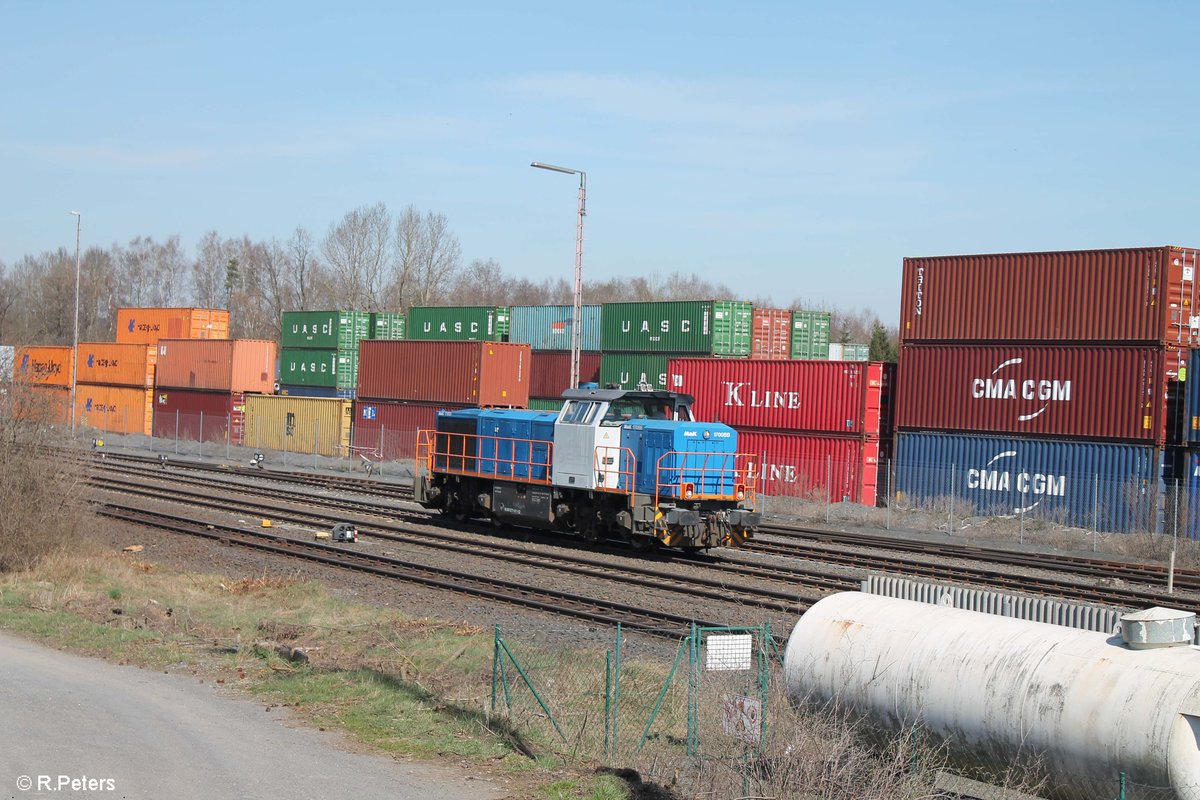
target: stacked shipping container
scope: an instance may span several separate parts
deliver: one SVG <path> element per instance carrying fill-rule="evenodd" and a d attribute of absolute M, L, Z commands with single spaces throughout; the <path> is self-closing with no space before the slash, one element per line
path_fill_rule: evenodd
<path fill-rule="evenodd" d="M 281 394 L 317 397 L 352 398 L 356 387 L 359 343 L 372 335 L 373 315 L 359 311 L 284 311 L 282 319 L 280 368 L 279 379 Z M 389 319 L 388 332 L 392 330 Z"/>
<path fill-rule="evenodd" d="M 1172 381 L 1186 375 L 1186 360 L 1200 330 L 1195 326 L 1197 251 L 1171 247 L 1116 250 L 1009 254 L 904 259 L 901 314 L 900 395 L 898 400 L 895 478 L 897 495 L 923 501 L 950 495 L 983 512 L 1036 513 L 1073 525 L 1124 531 L 1153 524 L 1145 498 L 1157 496 L 1164 445 L 1172 445 L 1167 400 Z"/>
<path fill-rule="evenodd" d="M 530 344 L 531 350 L 530 383 L 530 403 L 532 408 L 535 402 L 539 410 L 556 410 L 561 407 L 563 391 L 570 387 L 573 307 L 564 305 L 554 306 L 515 306 L 511 308 L 509 342 Z M 581 309 L 579 383 L 594 383 L 600 380 L 600 341 L 601 307 L 597 305 L 583 305 Z"/>
<path fill-rule="evenodd" d="M 153 392 L 157 351 L 156 344 L 132 343 L 80 343 L 76 355 L 76 420 L 94 429 L 114 432 L 151 435 L 153 427 Z"/>
<path fill-rule="evenodd" d="M 70 402 L 73 361 L 72 347 L 48 346 L 15 347 L 12 365 L 13 390 L 17 395 L 18 414 L 23 418 L 47 424 L 70 424 Z"/>
<path fill-rule="evenodd" d="M 893 364 L 847 362 L 736 360 L 708 358 L 671 358 L 669 365 L 670 390 L 693 395 L 695 416 L 727 423 L 739 431 L 739 450 L 760 456 L 760 493 L 875 504 L 881 437 L 890 433 L 889 404 L 884 401 L 894 375 Z"/>
<path fill-rule="evenodd" d="M 158 343 L 155 392 L 154 435 L 199 441 L 215 441 L 242 444 L 243 436 L 246 394 L 273 394 L 277 347 L 273 340 L 164 340 Z"/>
<path fill-rule="evenodd" d="M 443 307 L 415 306 L 409 309 L 406 338 L 414 340 L 457 341 L 492 341 L 503 342 L 508 340 L 510 326 L 509 309 L 505 307 L 471 306 Z"/>

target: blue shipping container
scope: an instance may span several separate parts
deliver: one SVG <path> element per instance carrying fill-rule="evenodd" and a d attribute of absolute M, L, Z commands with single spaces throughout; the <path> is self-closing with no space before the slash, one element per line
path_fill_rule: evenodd
<path fill-rule="evenodd" d="M 1179 494 L 1178 498 L 1168 495 L 1165 513 L 1164 533 L 1169 534 L 1177 533 L 1191 539 L 1200 539 L 1200 451 L 1178 452 L 1177 458 L 1168 459 L 1168 464 L 1164 466 L 1164 477 L 1168 485 L 1168 493 L 1173 488 L 1172 484 L 1178 482 Z M 1177 511 L 1178 522 L 1173 521 Z"/>
<path fill-rule="evenodd" d="M 1200 348 L 1191 350 L 1187 372 L 1180 375 L 1180 379 L 1184 381 L 1186 401 L 1186 420 L 1184 436 L 1189 444 L 1200 444 L 1200 374 L 1197 370 L 1200 365 Z"/>
<path fill-rule="evenodd" d="M 515 306 L 511 308 L 509 342 L 529 343 L 534 350 L 570 351 L 572 346 L 572 323 L 573 307 L 569 305 L 551 306 Z M 601 305 L 582 305 L 581 310 L 581 351 L 600 351 Z"/>
<path fill-rule="evenodd" d="M 1155 529 L 1159 488 L 1159 457 L 1157 449 L 1138 445 L 914 432 L 899 432 L 896 438 L 894 483 L 898 500 L 916 503 L 954 499 L 968 513 L 983 516 L 1009 516 L 1017 514 L 1083 528 L 1120 532 Z"/>

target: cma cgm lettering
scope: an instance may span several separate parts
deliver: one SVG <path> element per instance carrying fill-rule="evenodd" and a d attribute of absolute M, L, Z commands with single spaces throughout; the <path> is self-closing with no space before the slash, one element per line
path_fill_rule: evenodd
<path fill-rule="evenodd" d="M 901 431 L 896 438 L 895 481 L 898 500 L 917 503 L 946 500 L 952 495 L 956 504 L 982 516 L 1022 514 L 1080 527 L 1123 532 L 1144 529 L 1154 521 L 1158 484 L 1158 453 L 1154 447 L 1108 442 L 1064 441 Z"/>
<path fill-rule="evenodd" d="M 1166 433 L 1166 405 L 1168 368 L 1178 363 L 1182 355 L 1176 348 L 1103 345 L 981 345 L 921 344 L 901 347 L 900 362 L 905 378 L 898 387 L 898 427 L 917 430 L 934 430 L 1128 440 L 1163 443 Z"/>

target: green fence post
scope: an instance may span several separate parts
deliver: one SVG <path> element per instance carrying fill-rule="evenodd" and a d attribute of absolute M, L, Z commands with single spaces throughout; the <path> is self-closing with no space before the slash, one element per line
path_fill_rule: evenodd
<path fill-rule="evenodd" d="M 696 623 L 692 621 L 690 634 L 689 661 L 688 711 L 687 728 L 687 755 L 692 756 L 697 755 L 699 746 L 698 717 L 699 650 L 699 635 Z"/>
<path fill-rule="evenodd" d="M 604 755 L 607 764 L 611 758 L 611 727 L 612 719 L 611 715 L 612 685 L 612 651 L 606 651 L 605 687 L 604 692 L 604 712 L 605 716 L 604 731 Z"/>
<path fill-rule="evenodd" d="M 498 670 L 501 662 L 500 651 L 500 625 L 495 626 L 491 694 L 491 713 L 495 715 L 497 698 L 497 688 Z"/>
<path fill-rule="evenodd" d="M 537 691 L 532 682 L 526 674 L 505 643 L 501 640 L 500 644 L 506 654 L 527 687 L 534 696 L 541 708 L 545 713 L 558 733 L 563 742 L 567 743 L 567 738 L 560 727 L 554 716 L 543 699 Z"/>
<path fill-rule="evenodd" d="M 614 678 L 613 682 L 614 692 L 612 707 L 612 732 L 611 747 L 614 754 L 619 753 L 618 740 L 620 695 L 621 672 L 622 666 L 621 661 L 622 641 L 622 624 L 618 621 L 616 632 Z"/>
<path fill-rule="evenodd" d="M 674 677 L 686 648 L 690 653 L 691 641 L 691 636 L 687 636 L 682 642 L 671 670 L 657 699 L 643 734 L 638 744 L 636 751 L 639 755 L 648 737 L 651 727 L 657 716 L 667 693 L 673 681 Z"/>
<path fill-rule="evenodd" d="M 769 697 L 769 663 L 768 646 L 774 647 L 774 641 L 771 635 L 771 629 L 770 622 L 765 622 L 760 633 L 762 640 L 759 660 L 760 696 L 761 709 L 760 718 L 760 738 L 758 750 L 760 756 L 764 750 L 767 734 L 767 713 Z"/>
<path fill-rule="evenodd" d="M 1118 800 L 1126 800 L 1127 795 L 1126 792 L 1126 785 L 1127 777 L 1125 772 L 1121 772 L 1119 776 L 1119 795 Z"/>

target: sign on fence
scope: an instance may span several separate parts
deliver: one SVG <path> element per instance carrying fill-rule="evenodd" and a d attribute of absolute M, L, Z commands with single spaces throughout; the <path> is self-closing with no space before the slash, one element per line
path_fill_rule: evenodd
<path fill-rule="evenodd" d="M 758 745 L 760 741 L 762 704 L 759 699 L 739 695 L 726 694 L 722 696 L 724 708 L 722 727 L 726 734 L 754 745 Z"/>
<path fill-rule="evenodd" d="M 750 670 L 752 661 L 753 636 L 749 634 L 740 634 L 736 635 L 709 635 L 706 640 L 707 650 L 707 658 L 706 667 L 707 671 L 731 671 Z"/>

